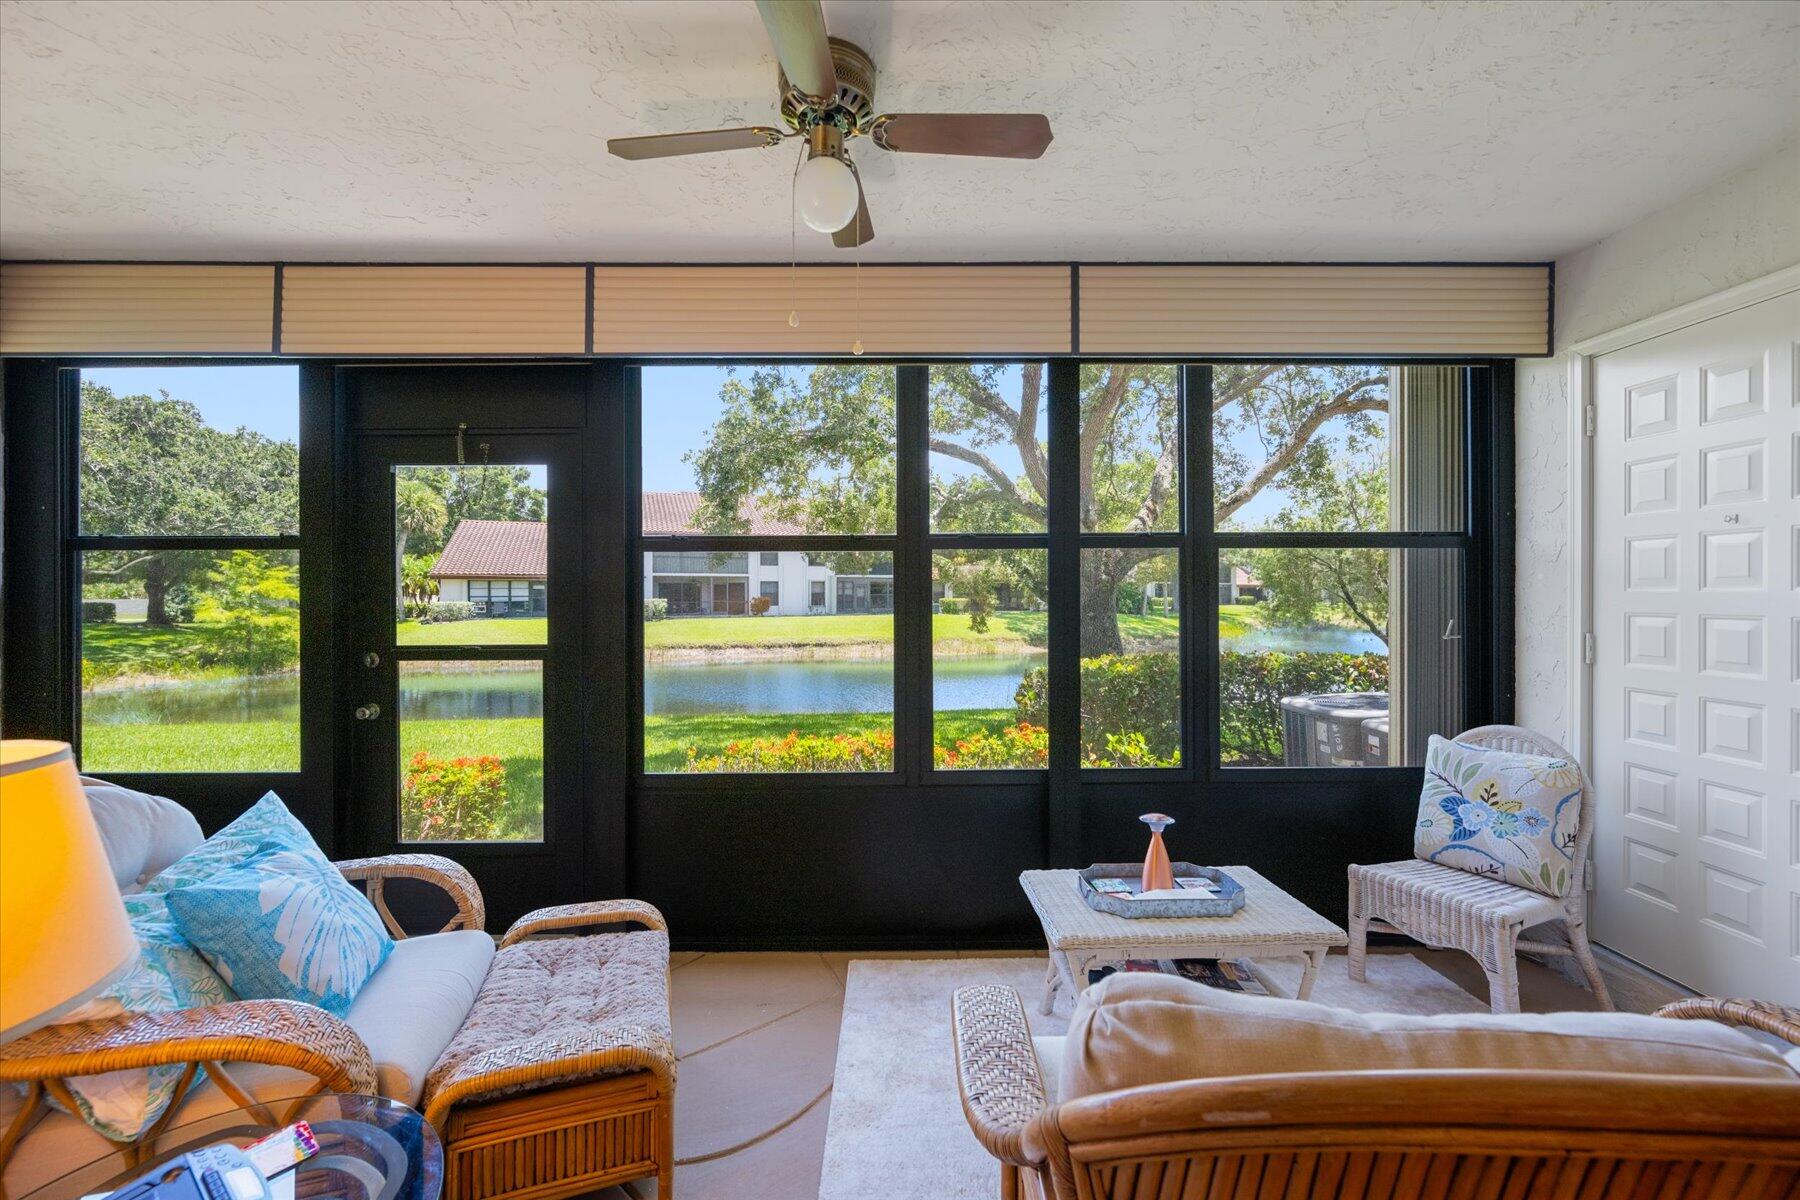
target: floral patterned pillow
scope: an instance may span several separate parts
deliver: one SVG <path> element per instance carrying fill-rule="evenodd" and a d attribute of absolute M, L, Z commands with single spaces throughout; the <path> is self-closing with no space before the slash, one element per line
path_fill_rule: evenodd
<path fill-rule="evenodd" d="M 194 861 L 207 850 L 204 846 L 167 869 L 179 880 L 165 894 L 168 906 L 182 932 L 241 999 L 288 999 L 314 1004 L 337 1016 L 345 1015 L 358 991 L 389 956 L 395 944 L 371 902 L 338 872 L 302 826 L 272 794 L 216 837 L 236 843 L 231 860 Z"/>
<path fill-rule="evenodd" d="M 162 1012 L 225 1003 L 234 998 L 220 977 L 179 933 L 161 894 L 142 893 L 124 896 L 124 905 L 140 947 L 137 963 L 128 974 L 70 1015 L 66 1021 L 94 1020 L 128 1012 Z M 67 1080 L 80 1117 L 101 1135 L 122 1142 L 135 1140 L 158 1120 L 172 1099 L 184 1068 L 179 1064 L 147 1068 L 126 1069 Z"/>
<path fill-rule="evenodd" d="M 1415 854 L 1418 858 L 1497 879 L 1553 897 L 1566 896 L 1572 877 L 1572 857 L 1579 829 L 1582 777 L 1579 768 L 1569 760 L 1508 752 L 1452 742 L 1433 735 L 1426 756 L 1425 777 L 1415 834 Z"/>

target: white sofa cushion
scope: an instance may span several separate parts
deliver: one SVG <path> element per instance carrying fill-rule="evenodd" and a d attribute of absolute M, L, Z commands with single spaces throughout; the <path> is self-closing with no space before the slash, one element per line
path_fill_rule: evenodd
<path fill-rule="evenodd" d="M 1059 1100 L 1141 1085 L 1186 1079 L 1299 1072 L 1429 1069 L 1516 1069 L 1800 1079 L 1780 1053 L 1737 1030 L 1711 1022 L 1662 1019 L 1629 1013 L 1467 1014 L 1428 1016 L 1358 1013 L 1317 1004 L 1217 990 L 1177 977 L 1150 973 L 1118 973 L 1080 994 L 1064 1045 Z"/>
<path fill-rule="evenodd" d="M 417 1107 L 426 1074 L 461 1026 L 496 952 L 493 939 L 480 931 L 457 931 L 401 940 L 378 972 L 363 986 L 345 1019 L 364 1041 L 375 1064 L 381 1095 Z M 108 1143 L 79 1119 L 59 1110 L 45 1114 L 18 1146 L 3 1176 L 7 1196 L 19 1197 L 108 1152 Z M 298 1097 L 314 1086 L 312 1078 L 285 1068 L 244 1065 L 229 1067 L 232 1078 L 258 1100 Z M 172 1123 L 181 1127 L 236 1107 L 215 1084 L 206 1081 L 177 1110 Z M 0 1130 L 8 1127 L 21 1101 L 21 1089 L 0 1086 Z"/>
<path fill-rule="evenodd" d="M 117 883 L 123 893 L 139 891 L 152 877 L 203 843 L 204 839 L 200 826 L 192 814 L 172 800 L 83 776 L 81 781 Z"/>
<path fill-rule="evenodd" d="M 375 1063 L 381 1095 L 417 1107 L 428 1072 L 463 1025 L 496 952 L 493 938 L 480 931 L 463 930 L 400 940 L 383 966 L 364 984 L 344 1018 L 363 1040 Z"/>

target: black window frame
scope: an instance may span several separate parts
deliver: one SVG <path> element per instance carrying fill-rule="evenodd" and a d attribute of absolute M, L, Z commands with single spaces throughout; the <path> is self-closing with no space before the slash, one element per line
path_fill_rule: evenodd
<path fill-rule="evenodd" d="M 335 607 L 333 493 L 339 437 L 338 407 L 328 363 L 278 355 L 164 356 L 92 355 L 53 359 L 8 358 L 4 376 L 8 404 L 27 425 L 6 421 L 6 490 L 9 498 L 20 493 L 52 497 L 27 516 L 9 502 L 5 513 L 7 558 L 38 577 L 27 589 L 18 587 L 18 568 L 7 571 L 6 644 L 29 652 L 9 654 L 6 664 L 6 736 L 35 736 L 67 741 L 82 761 L 82 575 L 84 554 L 111 549 L 291 551 L 297 559 L 300 595 L 299 756 L 298 768 L 243 771 L 105 771 L 106 778 L 128 787 L 170 797 L 194 812 L 208 830 L 242 812 L 242 797 L 274 789 L 326 846 L 338 828 L 335 789 L 338 732 L 334 726 L 335 664 L 331 615 Z M 82 533 L 80 522 L 80 379 L 84 372 L 114 368 L 178 368 L 288 365 L 298 369 L 299 491 L 296 533 L 279 535 L 111 535 Z M 28 543 L 34 547 L 29 557 L 12 553 Z"/>
<path fill-rule="evenodd" d="M 1511 458 L 1512 360 L 1408 355 L 1354 356 L 1293 354 L 1242 356 L 940 356 L 932 358 L 623 358 L 629 539 L 636 555 L 657 549 L 742 549 L 746 537 L 646 536 L 641 532 L 641 371 L 660 366 L 848 365 L 893 367 L 897 376 L 897 513 L 895 534 L 759 537 L 756 545 L 801 550 L 870 550 L 892 545 L 895 568 L 894 772 L 722 774 L 646 773 L 643 767 L 643 616 L 634 608 L 633 720 L 630 778 L 644 792 L 801 785 L 825 789 L 1004 785 L 1047 776 L 1053 792 L 1112 784 L 1245 784 L 1416 778 L 1420 766 L 1299 767 L 1226 765 L 1220 762 L 1217 588 L 1211 584 L 1222 549 L 1290 544 L 1461 549 L 1464 553 L 1464 720 L 1471 726 L 1510 719 L 1512 708 L 1512 487 Z M 1320 534 L 1222 532 L 1214 528 L 1211 398 L 1212 368 L 1219 364 L 1264 362 L 1333 366 L 1456 366 L 1465 370 L 1463 528 L 1457 531 Z M 1043 769 L 945 770 L 932 763 L 931 555 L 950 549 L 1045 549 L 1049 560 L 1049 764 Z M 1079 752 L 1079 584 L 1081 550 L 1122 546 L 1161 547 L 1179 554 L 1182 763 L 1176 767 L 1086 767 Z M 1016 365 L 1045 362 L 1049 433 L 1049 517 L 1044 531 L 1022 535 L 930 531 L 929 371 L 944 362 Z M 1180 473 L 1177 529 L 1142 533 L 1083 532 L 1079 523 L 1080 367 L 1112 364 L 1173 365 L 1179 370 Z"/>
<path fill-rule="evenodd" d="M 1493 425 L 1498 376 L 1505 375 L 1510 400 L 1510 363 L 1464 359 L 1451 361 L 1406 357 L 1318 357 L 1268 355 L 1207 361 L 1292 364 L 1311 366 L 1452 366 L 1463 370 L 1462 528 L 1442 531 L 1366 531 L 1305 533 L 1266 531 L 1222 531 L 1216 528 L 1213 472 L 1210 368 L 1200 400 L 1208 414 L 1202 448 L 1193 460 L 1197 477 L 1190 493 L 1205 505 L 1194 539 L 1206 569 L 1196 579 L 1216 580 L 1223 557 L 1229 550 L 1289 547 L 1410 550 L 1449 549 L 1462 551 L 1464 635 L 1462 643 L 1464 683 L 1462 710 L 1466 729 L 1511 717 L 1511 557 L 1503 563 L 1491 561 L 1493 539 L 1482 535 L 1494 513 L 1492 457 L 1475 453 L 1478 427 L 1491 446 L 1503 445 L 1511 465 L 1510 421 L 1502 438 Z M 1198 673 L 1206 684 L 1195 713 L 1206 735 L 1205 780 L 1216 783 L 1283 782 L 1385 775 L 1390 781 L 1419 773 L 1423 764 L 1331 767 L 1251 766 L 1222 763 L 1220 674 L 1219 587 L 1208 586 L 1198 655 L 1205 663 Z M 1493 607 L 1497 617 L 1503 609 L 1505 629 L 1476 625 L 1476 598 L 1487 584 L 1504 575 L 1506 595 Z M 1492 648 L 1504 646 L 1507 662 L 1504 704 L 1493 703 Z M 1504 490 L 1505 515 L 1510 529 L 1512 482 L 1509 472 Z"/>
<path fill-rule="evenodd" d="M 57 381 L 60 403 L 67 413 L 68 492 L 64 502 L 70 519 L 64 545 L 74 604 L 72 635 L 66 648 L 76 690 L 68 723 L 78 761 L 82 761 L 84 707 L 80 686 L 83 655 L 83 627 L 81 616 L 85 557 L 88 553 L 114 551 L 230 551 L 292 552 L 295 557 L 297 574 L 305 570 L 303 514 L 296 489 L 295 533 L 283 535 L 115 535 L 82 533 L 80 483 L 82 459 L 80 382 L 85 372 L 113 367 L 152 369 L 195 365 L 224 370 L 257 364 L 234 359 L 228 362 L 216 360 L 194 363 L 134 360 L 86 362 L 61 368 Z M 104 770 L 109 777 L 188 775 L 222 779 L 242 776 L 300 778 L 308 762 L 303 725 L 306 710 L 303 702 L 295 722 L 299 757 L 294 770 L 262 769 L 253 771 L 215 772 L 189 770 L 156 772 Z M 305 639 L 301 639 L 300 687 L 306 687 Z M 300 418 L 302 384 L 296 371 L 296 418 Z M 304 602 L 306 578 L 300 574 L 300 592 Z M 294 365 L 280 361 L 260 365 Z M 304 462 L 297 469 L 304 475 Z"/>

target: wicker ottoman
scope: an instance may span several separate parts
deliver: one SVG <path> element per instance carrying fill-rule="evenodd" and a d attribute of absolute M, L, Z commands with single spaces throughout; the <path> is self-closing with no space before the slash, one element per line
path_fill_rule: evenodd
<path fill-rule="evenodd" d="M 673 1196 L 673 1112 L 675 1065 L 668 1000 L 668 938 L 658 927 L 645 931 L 530 939 L 534 934 L 576 925 L 581 905 L 530 914 L 509 931 L 466 1021 L 428 1077 L 424 1092 L 425 1112 L 445 1143 L 444 1200 L 520 1197 L 549 1200 L 655 1175 L 660 1200 Z"/>

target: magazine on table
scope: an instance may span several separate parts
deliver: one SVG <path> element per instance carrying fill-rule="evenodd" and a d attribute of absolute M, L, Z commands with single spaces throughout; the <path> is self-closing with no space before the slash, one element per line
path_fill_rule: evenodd
<path fill-rule="evenodd" d="M 1174 880 L 1175 887 L 1168 889 L 1144 890 L 1137 881 L 1125 878 L 1111 877 L 1102 877 L 1089 881 L 1094 890 L 1114 898 L 1134 900 L 1147 900 L 1170 899 L 1190 893 L 1212 896 L 1217 895 L 1219 888 L 1216 882 L 1208 878 L 1192 877 L 1181 877 Z"/>
<path fill-rule="evenodd" d="M 1104 965 L 1088 970 L 1089 984 L 1094 984 L 1118 971 L 1133 972 L 1154 972 L 1180 976 L 1215 988 L 1247 994 L 1266 996 L 1272 994 L 1257 977 L 1248 959 L 1233 959 L 1186 959 L 1128 960 L 1122 963 Z"/>

